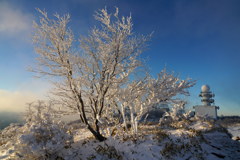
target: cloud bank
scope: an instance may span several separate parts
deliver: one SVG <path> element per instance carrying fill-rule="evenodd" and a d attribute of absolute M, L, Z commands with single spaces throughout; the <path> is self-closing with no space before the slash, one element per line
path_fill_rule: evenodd
<path fill-rule="evenodd" d="M 48 82 L 42 81 L 38 79 L 32 79 L 29 81 L 27 81 L 24 83 L 19 84 L 19 87 L 12 91 L 10 90 L 4 89 L 0 89 L 0 112 L 6 111 L 9 112 L 24 112 L 26 109 L 28 103 L 39 100 L 47 100 L 47 94 L 51 87 L 51 86 Z"/>
<path fill-rule="evenodd" d="M 26 104 L 30 102 L 34 101 L 38 99 L 38 96 L 35 94 L 28 91 L 21 92 L 19 91 L 14 91 L 0 90 L 0 112 L 2 111 L 17 112 L 21 112 L 25 111 L 26 106 L 27 106 Z"/>

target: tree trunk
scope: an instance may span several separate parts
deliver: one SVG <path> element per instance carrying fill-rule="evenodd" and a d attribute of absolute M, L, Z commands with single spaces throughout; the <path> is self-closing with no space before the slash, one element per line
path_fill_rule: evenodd
<path fill-rule="evenodd" d="M 121 105 L 121 111 L 123 112 L 121 112 L 123 120 L 124 128 L 125 126 L 126 132 L 128 130 L 126 120 L 125 113 L 125 109 L 123 105 Z"/>
<path fill-rule="evenodd" d="M 87 127 L 92 134 L 93 134 L 95 138 L 101 142 L 106 140 L 107 138 L 101 135 L 99 131 L 95 131 L 89 124 L 88 127 Z"/>

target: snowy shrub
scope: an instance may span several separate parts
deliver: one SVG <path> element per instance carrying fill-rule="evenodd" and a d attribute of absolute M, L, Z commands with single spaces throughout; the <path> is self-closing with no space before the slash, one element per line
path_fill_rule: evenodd
<path fill-rule="evenodd" d="M 11 155 L 15 153 L 14 147 L 13 146 L 15 145 L 16 141 L 18 135 L 22 133 L 22 125 L 20 124 L 10 124 L 10 125 L 1 131 L 0 132 L 0 159 L 3 158 L 5 158 L 3 157 L 5 156 L 1 157 L 1 149 L 3 154 L 4 150 L 6 154 Z"/>
<path fill-rule="evenodd" d="M 122 157 L 115 148 L 114 146 L 108 146 L 106 143 L 103 147 L 102 145 L 97 146 L 97 148 L 95 149 L 98 154 L 99 152 L 99 154 L 104 156 L 108 159 L 112 159 L 121 160 L 122 158 Z"/>
<path fill-rule="evenodd" d="M 18 124 L 13 123 L 11 124 L 7 127 L 1 131 L 0 132 L 0 146 L 7 144 L 9 142 L 11 142 L 15 140 L 16 139 L 16 135 L 20 133 L 21 133 L 21 127 L 24 125 Z"/>
<path fill-rule="evenodd" d="M 31 159 L 55 159 L 63 157 L 62 153 L 64 149 L 71 147 L 71 143 L 73 142 L 73 137 L 67 133 L 67 129 L 64 124 L 57 121 L 53 111 L 54 111 L 51 104 L 48 105 L 44 103 L 39 101 L 37 104 L 31 103 L 26 118 L 26 124 L 22 128 L 22 133 L 17 136 L 16 140 L 16 144 L 14 145 L 16 153 L 14 158 Z"/>
<path fill-rule="evenodd" d="M 190 123 L 192 122 L 188 121 L 190 120 L 184 119 L 180 121 L 173 121 L 168 125 L 171 126 L 173 128 L 177 129 L 181 129 L 182 128 L 183 129 L 187 129 L 188 128 Z"/>
<path fill-rule="evenodd" d="M 137 142 L 139 139 L 140 135 L 129 134 L 125 134 L 125 136 L 124 134 L 122 138 L 123 142 L 130 141 L 134 143 L 138 143 Z"/>
<path fill-rule="evenodd" d="M 201 142 L 197 139 L 199 138 L 189 138 L 187 142 L 183 142 L 185 141 L 181 139 L 178 139 L 174 141 L 167 141 L 164 146 L 164 147 L 160 152 L 164 158 L 165 159 L 175 159 L 176 157 L 184 159 L 189 159 L 188 155 L 192 155 L 196 159 L 203 159 L 203 152 L 200 143 Z"/>
<path fill-rule="evenodd" d="M 167 142 L 164 147 L 161 151 L 161 153 L 165 158 L 169 158 L 176 155 L 177 154 L 181 154 L 182 150 L 186 150 L 190 147 L 189 144 L 183 145 L 185 144 L 176 144 L 172 142 Z"/>
<path fill-rule="evenodd" d="M 178 122 L 182 120 L 186 120 L 187 118 L 186 114 L 185 113 L 184 107 L 185 103 L 184 101 L 180 101 L 180 102 L 173 104 L 173 106 L 170 111 L 165 113 L 161 119 L 160 117 L 159 123 L 160 125 L 171 126 L 173 124 L 172 128 L 173 126 L 174 128 L 174 124 L 172 123 Z M 181 127 L 181 124 L 177 124 L 176 128 L 179 127 Z M 182 125 L 184 124 L 183 122 Z"/>
<path fill-rule="evenodd" d="M 162 130 L 158 130 L 156 133 L 156 138 L 158 142 L 162 142 L 163 140 L 169 137 L 167 133 L 166 132 Z"/>
<path fill-rule="evenodd" d="M 174 104 L 172 110 L 171 108 L 171 112 L 168 112 L 169 115 L 173 121 L 177 121 L 182 119 L 183 117 L 184 119 L 184 114 L 185 110 L 184 108 L 185 102 L 182 102 Z"/>

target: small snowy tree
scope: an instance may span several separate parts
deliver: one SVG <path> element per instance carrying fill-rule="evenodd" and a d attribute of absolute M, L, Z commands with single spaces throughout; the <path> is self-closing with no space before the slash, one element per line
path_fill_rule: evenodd
<path fill-rule="evenodd" d="M 168 126 L 168 125 L 181 127 L 186 125 L 187 124 L 183 124 L 185 119 L 186 121 L 190 116 L 190 112 L 186 112 L 185 107 L 186 102 L 182 100 L 177 100 L 179 101 L 174 101 L 174 103 L 172 103 L 173 106 L 168 113 L 167 111 L 159 121 L 160 125 L 163 125 Z M 181 123 L 178 123 L 179 122 Z"/>
<path fill-rule="evenodd" d="M 149 76 L 139 81 L 134 81 L 127 86 L 127 87 L 120 90 L 119 93 L 120 94 L 117 98 L 120 102 L 120 106 L 123 118 L 124 125 L 126 128 L 125 108 L 129 106 L 130 112 L 130 121 L 132 128 L 133 133 L 136 134 L 138 129 L 138 123 L 141 117 L 153 106 L 162 102 L 172 103 L 176 106 L 174 110 L 171 115 L 174 119 L 175 118 L 179 117 L 179 113 L 174 113 L 180 111 L 184 105 L 178 103 L 183 101 L 180 101 L 175 97 L 178 95 L 189 95 L 187 89 L 195 84 L 195 81 L 191 81 L 190 79 L 182 80 L 176 76 L 172 73 L 167 73 L 166 69 L 163 69 L 158 75 L 157 79 L 152 78 Z"/>
<path fill-rule="evenodd" d="M 60 123 L 56 118 L 56 114 L 54 114 L 54 110 L 51 104 L 47 104 L 43 102 L 39 101 L 38 103 L 30 103 L 28 111 L 26 115 L 26 121 L 25 125 L 20 128 L 18 133 L 16 133 L 14 138 L 11 141 L 14 148 L 14 155 L 12 155 L 12 158 L 21 159 L 50 159 L 63 158 L 63 150 L 69 147 L 73 141 L 73 137 L 67 133 L 67 129 L 65 125 Z M 9 134 L 8 132 L 4 134 Z"/>

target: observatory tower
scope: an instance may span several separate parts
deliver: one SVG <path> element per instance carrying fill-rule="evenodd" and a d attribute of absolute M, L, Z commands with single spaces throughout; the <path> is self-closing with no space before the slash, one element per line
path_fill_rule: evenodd
<path fill-rule="evenodd" d="M 219 108 L 218 106 L 212 105 L 210 104 L 214 103 L 214 99 L 213 98 L 215 95 L 210 91 L 210 87 L 207 85 L 203 85 L 201 88 L 201 93 L 200 91 L 199 97 L 201 97 L 202 105 L 193 106 L 194 110 L 195 108 L 195 113 L 197 116 L 204 117 L 208 117 L 216 119 L 217 117 L 217 111 Z"/>

